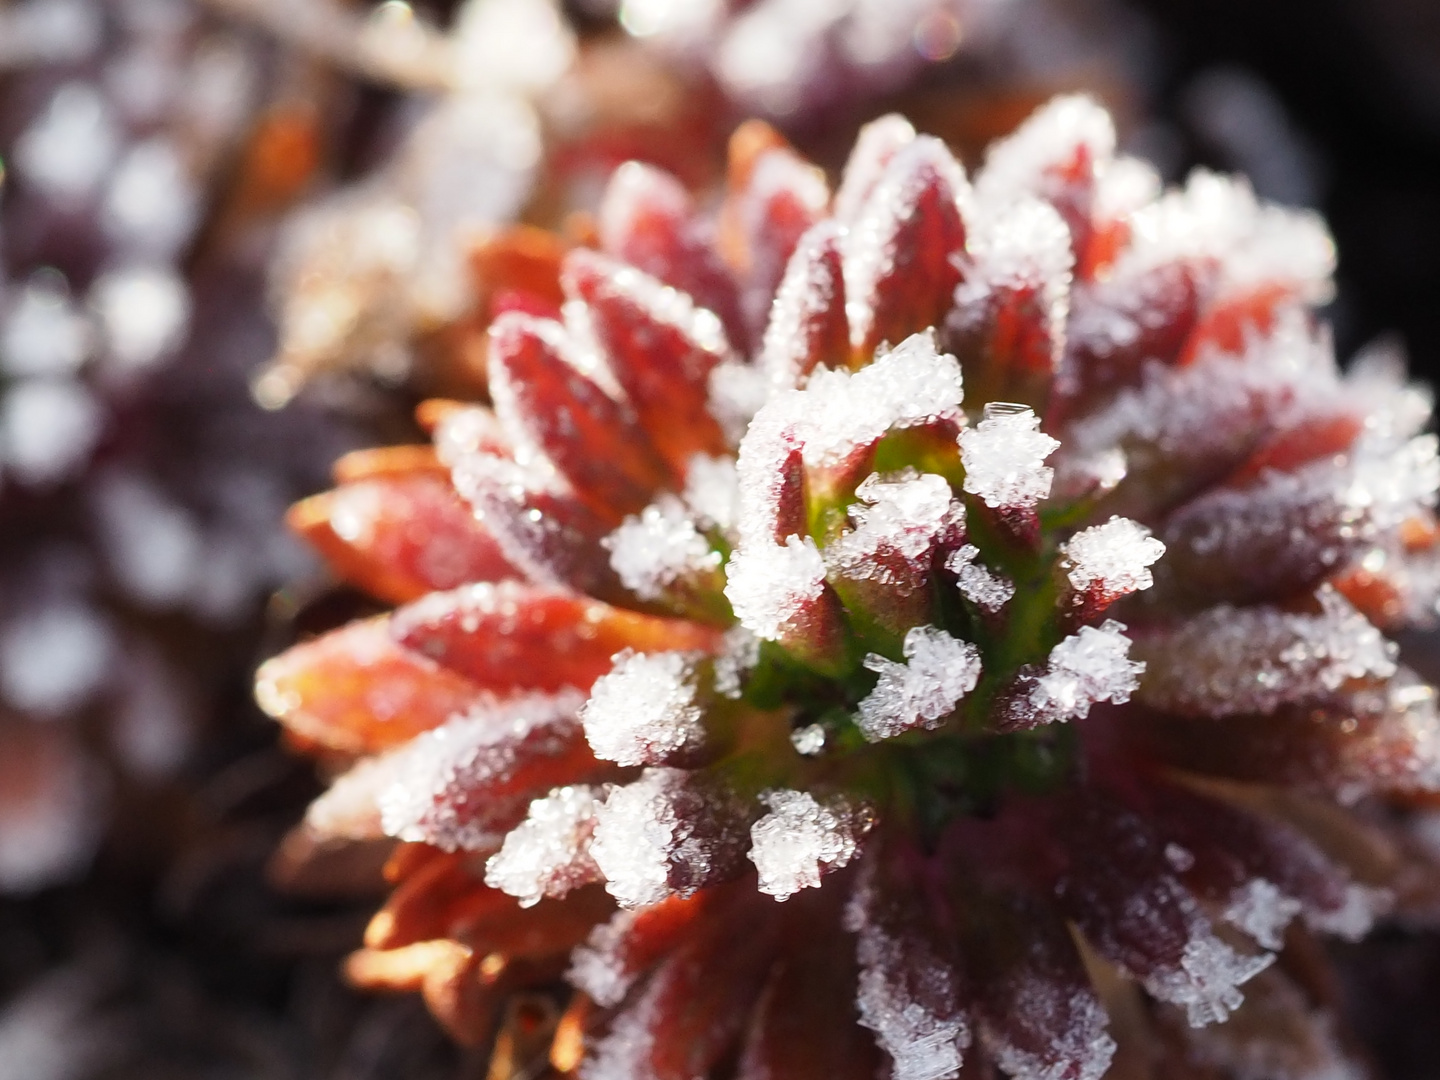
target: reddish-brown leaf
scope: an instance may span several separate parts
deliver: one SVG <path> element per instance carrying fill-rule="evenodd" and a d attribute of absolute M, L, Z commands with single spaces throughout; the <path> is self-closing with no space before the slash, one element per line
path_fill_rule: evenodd
<path fill-rule="evenodd" d="M 497 415 L 519 445 L 529 440 L 543 451 L 574 486 L 575 493 L 597 514 L 617 522 L 625 515 L 642 509 L 667 479 L 666 468 L 632 413 L 562 355 L 562 334 L 558 324 L 512 314 L 501 317 L 491 328 L 490 383 Z"/>
<path fill-rule="evenodd" d="M 498 692 L 521 690 L 555 691 L 567 687 L 588 688 L 596 678 L 610 670 L 612 656 L 627 647 L 642 652 L 698 650 L 715 651 L 720 645 L 719 631 L 687 620 L 661 618 L 618 608 L 572 593 L 511 583 L 477 585 L 429 597 L 395 613 L 390 625 L 397 642 L 461 675 L 478 686 Z"/>
<path fill-rule="evenodd" d="M 723 332 L 709 312 L 694 308 L 648 275 L 592 252 L 577 250 L 566 261 L 564 279 L 568 295 L 586 302 L 591 326 L 642 426 L 677 480 L 684 477 L 690 458 L 698 453 L 717 455 L 726 451 L 723 431 L 708 408 L 708 376 L 715 365 L 729 353 Z"/>
<path fill-rule="evenodd" d="M 262 708 L 296 733 L 328 749 L 349 753 L 370 753 L 396 746 L 464 711 L 484 698 L 481 688 L 469 680 L 396 643 L 384 617 L 358 622 L 296 646 L 262 665 L 256 679 L 256 697 Z"/>
<path fill-rule="evenodd" d="M 379 476 L 351 482 L 298 503 L 288 513 L 287 523 L 323 555 L 338 575 L 377 597 L 393 603 L 404 603 L 436 590 L 449 589 L 468 582 L 498 580 L 518 576 L 493 538 L 476 520 L 469 506 L 457 495 L 445 474 L 415 472 Z"/>

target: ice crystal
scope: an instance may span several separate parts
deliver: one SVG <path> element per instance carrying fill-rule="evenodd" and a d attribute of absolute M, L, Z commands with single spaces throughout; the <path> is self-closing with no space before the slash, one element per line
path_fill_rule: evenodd
<path fill-rule="evenodd" d="M 612 790 L 597 815 L 590 852 L 605 877 L 607 889 L 622 906 L 634 908 L 656 903 L 671 895 L 688 896 L 710 881 L 725 877 L 743 854 L 747 823 L 736 808 L 692 780 L 687 773 L 677 769 L 648 768 L 637 781 Z"/>
<path fill-rule="evenodd" d="M 1264 949 L 1279 950 L 1283 944 L 1282 934 L 1285 928 L 1300 912 L 1303 906 L 1299 901 L 1285 895 L 1272 883 L 1262 878 L 1255 878 L 1245 883 L 1233 898 L 1224 913 L 1225 920 L 1244 932 Z"/>
<path fill-rule="evenodd" d="M 580 785 L 558 789 L 529 804 L 525 821 L 507 834 L 500 849 L 486 864 L 486 883 L 516 897 L 524 907 L 532 906 L 545 897 L 560 897 L 576 887 L 599 879 L 599 870 L 588 850 L 600 801 L 595 790 Z"/>
<path fill-rule="evenodd" d="M 628 649 L 616 656 L 613 671 L 596 681 L 580 714 L 587 740 L 597 756 L 624 765 L 659 764 L 699 747 L 704 741 L 703 709 L 699 698 L 694 656 L 679 653 L 637 654 Z"/>
<path fill-rule="evenodd" d="M 970 544 L 964 544 L 947 556 L 946 567 L 956 575 L 958 588 L 964 597 L 988 612 L 998 612 L 1015 594 L 1015 584 L 1004 576 L 996 573 L 978 561 L 979 549 Z"/>
<path fill-rule="evenodd" d="M 1164 545 L 1152 537 L 1145 527 L 1129 519 L 1114 517 L 1107 522 L 1081 531 L 1063 545 L 1061 551 L 1068 565 L 1067 576 L 1072 587 L 1081 595 L 1095 589 L 1108 599 L 1151 588 L 1153 579 L 1149 567 L 1164 554 Z"/>
<path fill-rule="evenodd" d="M 1186 941 L 1179 967 L 1154 972 L 1144 980 L 1145 988 L 1159 999 L 1184 1007 L 1191 1027 L 1201 1027 L 1225 1020 L 1242 1002 L 1243 996 L 1238 988 L 1272 964 L 1275 956 L 1268 953 L 1246 956 L 1236 951 L 1208 931 L 1198 930 Z"/>
<path fill-rule="evenodd" d="M 992 508 L 1030 509 L 1049 494 L 1054 473 L 1044 462 L 1060 445 L 1057 440 L 1039 431 L 1039 419 L 1029 407 L 986 403 L 984 417 L 977 426 L 960 434 L 961 455 L 966 469 L 964 488 Z"/>
<path fill-rule="evenodd" d="M 949 486 L 942 477 L 934 474 L 916 474 L 912 471 L 894 476 L 872 474 L 856 488 L 857 503 L 851 507 L 850 514 L 855 527 L 829 546 L 825 552 L 827 563 L 834 567 L 860 574 L 873 573 L 864 565 L 882 551 L 891 551 L 912 564 L 927 555 L 945 532 L 958 530 L 963 524 L 963 508 L 953 500 Z"/>
<path fill-rule="evenodd" d="M 727 564 L 726 595 L 743 625 L 761 639 L 776 640 L 786 624 L 796 618 L 823 590 L 826 570 L 822 556 L 811 539 L 792 535 L 782 544 L 755 544 L 736 550 Z"/>
<path fill-rule="evenodd" d="M 687 577 L 718 569 L 722 558 L 710 545 L 679 501 L 671 497 L 646 507 L 639 515 L 631 515 L 616 531 L 606 538 L 605 545 L 610 552 L 610 562 L 623 584 L 643 600 L 659 600 L 667 587 Z"/>
<path fill-rule="evenodd" d="M 1020 709 L 1029 724 L 1062 722 L 1087 716 L 1092 705 L 1102 702 L 1127 702 L 1145 668 L 1144 663 L 1129 659 L 1130 640 L 1125 636 L 1125 626 L 1113 620 L 1108 620 L 1099 627 L 1084 627 L 1055 646 L 1041 671 L 1036 676 Z"/>
<path fill-rule="evenodd" d="M 809 793 L 791 790 L 776 790 L 761 796 L 770 811 L 752 825 L 750 858 L 758 870 L 760 891 L 782 901 L 803 889 L 819 887 L 823 873 L 846 866 L 856 857 L 861 839 L 869 823 L 865 811 L 842 805 L 828 806 L 819 802 Z"/>
<path fill-rule="evenodd" d="M 896 663 L 874 654 L 866 657 L 865 666 L 881 675 L 877 686 L 860 702 L 857 724 L 867 740 L 874 741 L 891 738 L 911 730 L 932 729 L 940 724 L 975 686 L 981 673 L 980 653 L 974 643 L 958 640 L 938 627 L 913 627 L 904 638 L 905 663 Z"/>

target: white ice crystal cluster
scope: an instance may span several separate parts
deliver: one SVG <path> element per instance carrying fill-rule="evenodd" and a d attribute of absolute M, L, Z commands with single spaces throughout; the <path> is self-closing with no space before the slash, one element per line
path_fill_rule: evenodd
<path fill-rule="evenodd" d="M 1032 509 L 1050 494 L 1054 470 L 1043 463 L 1060 445 L 1059 441 L 1039 431 L 1039 419 L 1028 406 L 989 402 L 984 406 L 984 417 L 979 424 L 960 435 L 961 453 L 966 472 L 964 487 L 966 491 L 979 497 L 987 506 L 997 509 Z"/>
<path fill-rule="evenodd" d="M 1112 517 L 1108 522 L 1082 530 L 1061 546 L 1068 581 L 1079 597 L 1094 591 L 1109 599 L 1148 589 L 1154 582 L 1149 568 L 1164 554 L 1164 545 L 1139 523 L 1126 518 Z"/>
<path fill-rule="evenodd" d="M 722 559 L 697 527 L 695 520 L 680 501 L 672 496 L 665 496 L 636 515 L 632 515 L 603 542 L 610 553 L 610 563 L 624 585 L 643 600 L 656 600 L 663 596 L 667 588 L 681 581 L 718 570 Z"/>
<path fill-rule="evenodd" d="M 1197 1028 L 1224 1021 L 1244 1000 L 1239 987 L 1270 966 L 1276 957 L 1271 952 L 1245 956 L 1219 938 L 1206 926 L 1198 923 L 1192 927 L 1178 966 L 1149 973 L 1142 981 L 1146 989 L 1156 998 L 1184 1008 L 1191 1027 Z"/>
<path fill-rule="evenodd" d="M 749 825 L 722 794 L 708 790 L 685 771 L 667 768 L 647 768 L 637 781 L 612 789 L 598 811 L 589 853 L 604 875 L 606 888 L 623 907 L 634 908 L 656 903 L 672 895 L 688 896 L 713 879 L 722 877 L 744 858 Z"/>
<path fill-rule="evenodd" d="M 988 612 L 994 613 L 1000 611 L 1015 595 L 1015 585 L 1009 578 L 990 569 L 978 560 L 980 553 L 978 548 L 971 544 L 964 544 L 948 554 L 945 566 L 956 576 L 958 589 L 966 599 Z"/>
<path fill-rule="evenodd" d="M 615 657 L 613 670 L 595 683 L 579 715 L 588 741 L 596 756 L 625 766 L 661 764 L 702 746 L 705 739 L 704 712 L 696 670 L 697 656 L 672 652 L 638 654 L 628 649 Z"/>
<path fill-rule="evenodd" d="M 935 474 L 919 474 L 912 468 L 895 475 L 872 474 L 856 488 L 856 501 L 848 511 L 854 527 L 829 544 L 823 554 L 829 570 L 850 577 L 873 578 L 880 584 L 905 589 L 923 578 L 924 562 L 940 540 L 963 529 L 964 507 L 954 499 L 947 481 Z M 888 559 L 899 559 L 910 573 L 898 574 L 886 564 Z"/>
<path fill-rule="evenodd" d="M 522 907 L 532 906 L 545 897 L 562 897 L 574 888 L 598 880 L 601 872 L 588 851 L 600 802 L 599 792 L 587 786 L 579 785 L 556 789 L 547 796 L 530 802 L 524 821 L 506 835 L 500 849 L 486 864 L 485 883 L 519 898 Z"/>
<path fill-rule="evenodd" d="M 874 654 L 867 656 L 865 666 L 881 676 L 874 689 L 860 702 L 856 723 L 864 737 L 871 742 L 898 736 L 908 731 L 933 729 L 941 724 L 978 682 L 981 670 L 980 652 L 975 643 L 959 640 L 937 627 L 923 626 L 908 630 L 903 645 L 905 663 L 898 663 Z"/>
<path fill-rule="evenodd" d="M 828 806 L 806 792 L 784 789 L 765 793 L 761 798 L 770 810 L 752 825 L 750 858 L 758 870 L 758 890 L 782 901 L 803 889 L 819 887 L 824 872 L 844 867 L 856 857 L 864 834 L 872 823 L 870 812 L 835 799 Z"/>
<path fill-rule="evenodd" d="M 1125 625 L 1107 619 L 1100 627 L 1085 626 L 1056 645 L 1039 673 L 1035 676 L 1026 696 L 1018 705 L 1019 715 L 1027 726 L 1085 718 L 1093 704 L 1105 702 L 1125 703 L 1136 688 L 1146 664 L 1129 658 L 1131 642 L 1125 634 Z"/>

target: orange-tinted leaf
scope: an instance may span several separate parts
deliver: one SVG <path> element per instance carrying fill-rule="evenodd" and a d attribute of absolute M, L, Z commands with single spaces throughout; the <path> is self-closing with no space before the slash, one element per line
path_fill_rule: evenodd
<path fill-rule="evenodd" d="M 336 484 L 342 484 L 378 478 L 422 474 L 448 478 L 449 471 L 439 459 L 432 445 L 401 445 L 370 448 L 352 451 L 339 458 L 331 468 Z"/>
<path fill-rule="evenodd" d="M 685 620 L 663 618 L 624 610 L 576 594 L 511 583 L 477 585 L 427 598 L 395 613 L 391 625 L 396 641 L 460 674 L 476 685 L 495 691 L 530 690 L 555 691 L 567 687 L 588 688 L 596 678 L 610 670 L 612 657 L 626 647 L 641 652 L 698 650 L 715 651 L 721 639 L 716 630 Z"/>
<path fill-rule="evenodd" d="M 340 576 L 376 596 L 393 603 L 405 603 L 432 591 L 449 589 L 468 582 L 498 580 L 517 576 L 492 536 L 478 522 L 470 508 L 454 491 L 447 476 L 427 472 L 380 476 L 350 483 L 295 504 L 288 516 L 288 524 L 323 555 Z"/>
<path fill-rule="evenodd" d="M 1260 285 L 1242 294 L 1222 299 L 1208 308 L 1201 316 L 1188 337 L 1178 361 L 1181 366 L 1191 363 L 1206 351 L 1211 350 L 1234 354 L 1242 352 L 1249 339 L 1265 335 L 1273 328 L 1278 310 L 1284 303 L 1297 299 L 1297 285 L 1292 282 L 1273 282 Z"/>
<path fill-rule="evenodd" d="M 291 729 L 329 749 L 350 753 L 368 753 L 395 746 L 439 725 L 483 699 L 482 690 L 466 678 L 396 644 L 383 617 L 355 623 L 292 648 L 262 665 L 256 676 L 256 699 L 264 710 Z"/>

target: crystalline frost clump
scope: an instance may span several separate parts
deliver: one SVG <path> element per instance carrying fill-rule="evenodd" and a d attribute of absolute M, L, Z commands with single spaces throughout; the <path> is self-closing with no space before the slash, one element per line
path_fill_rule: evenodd
<path fill-rule="evenodd" d="M 599 879 L 599 871 L 588 851 L 599 802 L 596 791 L 583 785 L 557 789 L 547 796 L 530 802 L 525 821 L 507 835 L 499 851 L 486 864 L 486 883 L 519 898 L 522 907 L 532 906 L 545 897 L 563 896 L 576 887 Z"/>
<path fill-rule="evenodd" d="M 965 544 L 955 550 L 947 557 L 946 568 L 956 575 L 958 588 L 964 597 L 988 612 L 998 612 L 1015 595 L 1015 585 L 1010 579 L 993 571 L 978 561 L 980 550 L 973 545 Z"/>
<path fill-rule="evenodd" d="M 1024 707 L 1030 724 L 1050 723 L 1085 718 L 1093 704 L 1106 701 L 1120 703 L 1128 700 L 1145 668 L 1143 663 L 1129 659 L 1130 640 L 1124 634 L 1125 626 L 1113 620 L 1108 620 L 1099 627 L 1085 627 L 1062 641 L 1052 650 L 1044 669 L 1035 679 Z"/>
<path fill-rule="evenodd" d="M 890 551 L 910 562 L 921 560 L 944 533 L 963 527 L 963 508 L 953 500 L 949 486 L 943 478 L 934 474 L 920 474 L 910 471 L 894 476 L 871 475 L 856 488 L 857 503 L 849 509 L 855 527 L 826 548 L 824 557 L 831 566 L 852 571 L 862 568 L 880 552 Z"/>
<path fill-rule="evenodd" d="M 936 627 L 916 627 L 907 632 L 903 647 L 906 663 L 896 663 L 873 653 L 865 659 L 865 666 L 881 675 L 876 687 L 860 703 L 856 722 L 865 738 L 873 742 L 894 737 L 907 731 L 935 728 L 977 684 L 981 669 L 980 651 L 973 643 L 961 641 Z"/>
<path fill-rule="evenodd" d="M 823 873 L 846 866 L 857 855 L 860 840 L 869 823 L 867 814 L 842 804 L 831 806 L 820 803 L 809 793 L 791 790 L 777 790 L 765 794 L 762 799 L 771 809 L 751 827 L 751 860 L 759 872 L 759 890 L 781 901 L 805 888 L 819 887 Z"/>
<path fill-rule="evenodd" d="M 655 600 L 662 597 L 667 587 L 688 577 L 718 570 L 722 558 L 712 549 L 680 502 L 672 497 L 647 506 L 639 515 L 632 515 L 604 541 L 610 552 L 610 562 L 623 584 L 643 600 Z"/>
<path fill-rule="evenodd" d="M 791 536 L 782 544 L 756 544 L 737 549 L 727 565 L 726 595 L 743 625 L 761 639 L 774 640 L 780 636 L 782 628 L 823 591 L 825 576 L 824 560 L 812 539 Z"/>
<path fill-rule="evenodd" d="M 613 789 L 598 812 L 590 852 L 605 877 L 607 889 L 623 907 L 638 907 L 656 903 L 671 895 L 688 896 L 712 879 L 724 877 L 744 855 L 749 824 L 737 810 L 679 769 L 648 768 L 638 781 Z"/>
<path fill-rule="evenodd" d="M 991 508 L 1031 509 L 1050 494 L 1054 471 L 1043 463 L 1060 445 L 1059 441 L 1039 431 L 1039 419 L 1029 407 L 987 403 L 980 424 L 960 434 L 961 453 L 966 472 L 964 490 L 978 496 Z"/>
<path fill-rule="evenodd" d="M 704 741 L 703 711 L 698 699 L 694 656 L 680 653 L 638 654 L 628 650 L 617 655 L 612 672 L 598 679 L 579 715 L 589 744 L 599 757 L 624 765 L 658 764 L 699 747 Z"/>
<path fill-rule="evenodd" d="M 1154 583 L 1149 567 L 1164 554 L 1164 544 L 1153 538 L 1145 527 L 1127 518 L 1112 517 L 1107 523 L 1082 530 L 1062 546 L 1061 551 L 1068 563 L 1067 577 L 1072 587 L 1081 595 L 1094 590 L 1110 599 L 1149 588 Z"/>

